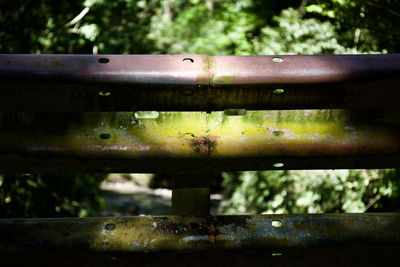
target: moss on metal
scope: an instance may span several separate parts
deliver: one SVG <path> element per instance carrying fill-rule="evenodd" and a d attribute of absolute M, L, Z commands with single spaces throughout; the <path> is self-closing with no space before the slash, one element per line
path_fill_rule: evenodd
<path fill-rule="evenodd" d="M 396 152 L 400 147 L 397 143 L 398 131 L 394 128 L 379 124 L 371 125 L 370 121 L 358 121 L 353 119 L 350 112 L 342 110 L 307 110 L 295 111 L 287 110 L 285 111 L 249 111 L 243 116 L 228 116 L 221 112 L 159 112 L 157 118 L 136 118 L 133 112 L 107 113 L 83 113 L 81 117 L 69 117 L 61 116 L 57 125 L 52 124 L 51 129 L 43 124 L 44 120 L 50 122 L 58 120 L 59 113 L 36 116 L 30 123 L 22 123 L 29 131 L 29 135 L 23 136 L 24 132 L 3 124 L 0 145 L 6 151 L 12 147 L 35 153 L 63 151 L 82 155 L 95 153 L 125 157 L 139 157 L 148 155 L 181 156 L 226 156 L 298 154 L 309 155 L 371 153 L 381 152 L 386 153 Z"/>
<path fill-rule="evenodd" d="M 359 112 L 344 110 L 277 110 L 275 111 L 248 111 L 242 116 L 229 116 L 221 112 L 150 112 L 149 115 L 136 117 L 134 112 L 39 113 L 24 115 L 3 114 L 0 126 L 0 159 L 16 162 L 4 164 L 6 169 L 13 164 L 18 165 L 18 157 L 28 154 L 30 160 L 50 159 L 54 160 L 67 158 L 81 162 L 85 160 L 112 160 L 187 159 L 198 165 L 195 160 L 235 159 L 239 167 L 244 159 L 262 158 L 279 160 L 280 157 L 318 157 L 321 162 L 327 157 L 358 157 L 375 156 L 380 158 L 391 157 L 396 162 L 400 153 L 400 128 L 394 124 L 380 121 L 379 117 L 367 112 Z M 105 171 L 120 171 L 127 168 L 115 168 L 115 164 Z M 383 165 L 379 163 L 375 167 L 393 167 L 394 163 Z M 306 165 L 310 168 L 322 167 L 316 161 L 314 166 Z M 361 168 L 360 164 L 353 164 L 350 168 Z M 273 162 L 266 165 L 264 169 L 272 168 Z M 182 168 L 187 164 L 181 161 Z M 107 164 L 100 163 L 105 169 Z M 39 164 L 32 162 L 32 167 Z M 326 164 L 324 168 L 331 167 Z M 223 170 L 223 166 L 217 168 Z"/>

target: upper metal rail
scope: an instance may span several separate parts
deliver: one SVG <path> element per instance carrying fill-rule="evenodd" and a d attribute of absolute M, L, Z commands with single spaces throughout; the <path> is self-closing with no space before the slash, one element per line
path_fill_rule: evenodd
<path fill-rule="evenodd" d="M 0 55 L 0 111 L 122 111 L 145 110 L 170 111 L 216 111 L 230 108 L 265 109 L 351 108 L 356 109 L 394 109 L 398 104 L 400 97 L 400 55 L 326 55 L 304 56 L 216 56 L 212 57 L 203 55 L 17 55 Z"/>

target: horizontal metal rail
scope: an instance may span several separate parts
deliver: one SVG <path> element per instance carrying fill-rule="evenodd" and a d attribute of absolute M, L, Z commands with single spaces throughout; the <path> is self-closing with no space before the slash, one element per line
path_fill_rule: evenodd
<path fill-rule="evenodd" d="M 0 251 L 5 252 L 20 251 L 30 249 L 113 251 L 145 251 L 199 249 L 225 249 L 251 247 L 275 248 L 316 247 L 329 246 L 333 248 L 350 244 L 393 245 L 400 245 L 400 214 L 384 214 L 332 214 L 298 215 L 263 215 L 241 216 L 217 216 L 195 217 L 186 216 L 152 217 L 79 218 L 59 219 L 22 219 L 0 220 Z"/>
<path fill-rule="evenodd" d="M 112 113 L 2 113 L 0 125 L 0 172 L 47 172 L 62 171 L 85 172 L 172 172 L 177 173 L 228 170 L 349 168 L 391 168 L 400 166 L 400 128 L 396 118 L 382 117 L 382 113 L 370 112 L 358 112 L 346 110 L 282 110 L 278 111 L 249 111 L 243 115 L 232 116 L 222 112 L 159 112 L 137 113 L 130 112 Z"/>
<path fill-rule="evenodd" d="M 203 55 L 0 55 L 0 111 L 125 111 L 146 110 L 169 111 L 216 111 L 230 108 L 259 109 L 339 108 L 372 109 L 393 109 L 397 107 L 400 97 L 400 55 L 357 55 L 275 56 L 216 56 L 212 57 Z"/>

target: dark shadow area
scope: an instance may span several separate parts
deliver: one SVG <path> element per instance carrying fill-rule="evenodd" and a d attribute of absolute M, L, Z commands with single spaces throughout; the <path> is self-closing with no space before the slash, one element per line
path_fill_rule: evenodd
<path fill-rule="evenodd" d="M 0 253 L 3 264 L 17 265 L 21 264 L 24 265 L 28 262 L 32 264 L 66 266 L 173 266 L 308 266 L 352 266 L 356 265 L 367 266 L 397 266 L 400 259 L 399 252 L 400 246 L 391 244 L 350 244 L 346 245 L 290 249 L 285 248 L 266 249 L 243 248 L 239 250 L 217 250 L 195 251 L 170 251 L 139 253 L 101 252 L 71 252 L 67 251 L 59 252 L 55 251 L 51 252 L 36 252 L 10 253 L 8 254 Z"/>
<path fill-rule="evenodd" d="M 8 174 L 4 175 L 0 175 L 0 218 L 21 218 L 66 217 L 75 217 L 98 216 L 103 202 L 102 196 L 100 190 L 100 184 L 105 178 L 107 174 L 40 174 Z"/>

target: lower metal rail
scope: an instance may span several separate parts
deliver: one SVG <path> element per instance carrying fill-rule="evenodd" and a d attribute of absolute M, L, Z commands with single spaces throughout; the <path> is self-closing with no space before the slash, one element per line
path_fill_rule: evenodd
<path fill-rule="evenodd" d="M 186 216 L 151 217 L 76 218 L 52 219 L 18 219 L 0 220 L 0 251 L 7 252 L 26 251 L 27 249 L 97 251 L 116 251 L 123 252 L 207 249 L 228 249 L 249 247 L 264 248 L 298 248 L 328 246 L 338 247 L 351 244 L 370 244 L 374 246 L 385 244 L 400 245 L 400 213 L 384 213 L 382 214 L 325 214 L 293 215 L 263 215 L 241 216 L 200 216 L 196 217 Z"/>

